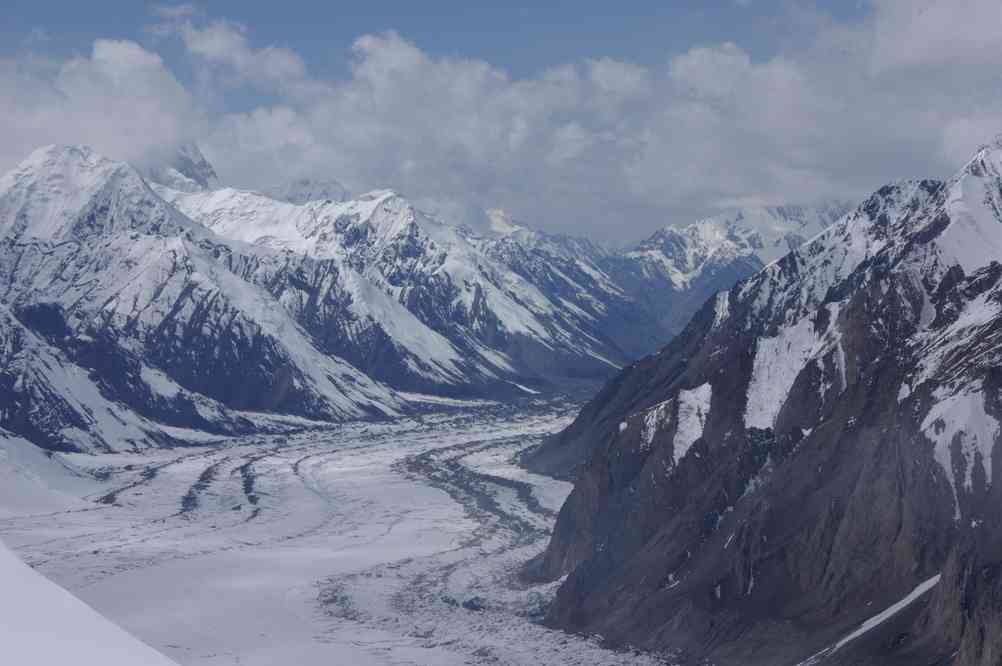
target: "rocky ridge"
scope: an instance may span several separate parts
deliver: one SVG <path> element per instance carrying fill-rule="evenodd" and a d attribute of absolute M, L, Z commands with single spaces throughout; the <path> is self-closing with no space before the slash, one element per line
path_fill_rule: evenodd
<path fill-rule="evenodd" d="M 1002 322 L 1002 144 L 985 147 L 949 181 L 897 182 L 882 188 L 822 234 L 707 302 L 668 347 L 625 368 L 585 407 L 575 422 L 534 456 L 537 466 L 559 470 L 579 459 L 575 489 L 562 509 L 549 549 L 531 568 L 532 575 L 566 579 L 546 619 L 549 624 L 649 650 L 674 649 L 683 663 L 752 664 L 997 663 L 1002 519 L 997 512 L 1000 468 L 994 455 L 1002 412 L 999 333 Z"/>

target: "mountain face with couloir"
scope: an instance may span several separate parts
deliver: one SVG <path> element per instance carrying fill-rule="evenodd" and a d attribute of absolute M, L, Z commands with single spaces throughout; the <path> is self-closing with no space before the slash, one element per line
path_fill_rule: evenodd
<path fill-rule="evenodd" d="M 0 426 L 49 449 L 95 451 L 204 440 L 208 436 L 354 419 L 386 418 L 427 409 L 447 398 L 480 397 L 507 399 L 599 381 L 664 343 L 705 297 L 762 266 L 760 236 L 718 222 L 719 233 L 700 239 L 698 226 L 658 233 L 675 239 L 636 251 L 613 252 L 582 239 L 544 234 L 501 219 L 488 233 L 475 233 L 426 215 L 397 193 L 382 191 L 351 197 L 333 180 L 298 179 L 267 194 L 219 186 L 216 172 L 195 146 L 184 146 L 168 164 L 142 172 L 83 147 L 55 146 L 40 149 L 0 180 L 0 417 Z M 799 220 L 770 219 L 799 229 Z M 662 292 L 655 308 L 648 294 Z"/>
<path fill-rule="evenodd" d="M 678 337 L 656 354 L 629 365 L 604 387 L 568 428 L 532 458 L 538 466 L 561 470 L 579 460 L 575 484 L 544 554 L 530 565 L 532 575 L 553 579 L 566 576 L 545 620 L 551 626 L 601 636 L 611 643 L 667 653 L 682 664 L 941 664 L 989 666 L 1002 660 L 1002 466 L 996 453 L 1002 415 L 1002 143 L 984 147 L 957 175 L 946 181 L 906 181 L 884 186 L 821 234 L 703 305 Z"/>

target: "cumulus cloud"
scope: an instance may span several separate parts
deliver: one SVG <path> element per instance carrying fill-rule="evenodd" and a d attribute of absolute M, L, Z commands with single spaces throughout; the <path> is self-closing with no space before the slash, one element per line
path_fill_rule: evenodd
<path fill-rule="evenodd" d="M 435 56 L 394 32 L 364 35 L 353 42 L 349 74 L 340 80 L 319 79 L 294 49 L 256 44 L 254 31 L 230 20 L 203 16 L 192 6 L 159 9 L 157 32 L 181 43 L 199 86 L 194 93 L 183 88 L 157 55 L 131 42 L 96 42 L 92 55 L 60 63 L 27 64 L 25 59 L 0 62 L 0 85 L 19 94 L 0 97 L 0 113 L 31 129 L 6 142 L 5 151 L 22 151 L 21 145 L 54 140 L 91 142 L 118 156 L 146 155 L 153 139 L 167 146 L 194 134 L 225 180 L 248 187 L 264 187 L 287 177 L 310 174 L 337 178 L 356 190 L 390 186 L 458 222 L 475 222 L 485 208 L 501 206 L 527 221 L 555 230 L 622 239 L 625 227 L 634 238 L 666 223 L 679 223 L 726 206 L 862 196 L 891 178 L 944 175 L 1002 128 L 1002 93 L 993 82 L 1002 58 L 998 0 L 873 0 L 871 13 L 857 23 L 841 23 L 817 11 L 790 13 L 802 39 L 766 58 L 754 57 L 738 43 L 694 45 L 650 67 L 603 56 L 543 69 L 533 76 L 515 77 L 488 61 Z M 218 111 L 219 91 L 243 87 L 261 100 L 257 107 L 237 112 Z"/>
<path fill-rule="evenodd" d="M 176 23 L 176 29 L 189 53 L 203 62 L 218 67 L 215 71 L 229 77 L 229 85 L 249 84 L 263 91 L 296 95 L 311 87 L 305 62 L 295 53 L 288 49 L 276 47 L 255 49 L 250 46 L 244 25 L 224 20 L 215 20 L 203 26 L 197 26 L 191 22 L 191 16 L 183 13 L 182 20 Z"/>
<path fill-rule="evenodd" d="M 979 66 L 997 69 L 1002 59 L 1002 38 L 999 31 L 1002 26 L 1002 3 L 990 0 L 875 0 L 873 27 L 875 33 L 874 68 L 879 71 L 910 67 L 936 67 Z"/>
<path fill-rule="evenodd" d="M 38 146 L 53 143 L 88 144 L 116 158 L 142 162 L 155 159 L 180 143 L 196 137 L 206 129 L 196 103 L 188 92 L 165 66 L 161 58 L 133 41 L 95 40 L 91 54 L 57 62 L 35 56 L 0 60 L 0 122 L 6 130 L 0 145 L 0 164 L 7 169 Z"/>

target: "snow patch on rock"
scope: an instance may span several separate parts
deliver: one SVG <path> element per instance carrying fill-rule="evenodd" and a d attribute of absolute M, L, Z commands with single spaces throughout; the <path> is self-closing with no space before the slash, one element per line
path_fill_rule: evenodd
<path fill-rule="evenodd" d="M 936 460 L 943 468 L 957 493 L 962 488 L 969 491 L 972 487 L 974 466 L 980 464 L 990 484 L 992 465 L 992 452 L 1000 432 L 999 422 L 986 412 L 983 387 L 975 386 L 953 393 L 941 388 L 934 392 L 935 402 L 922 423 L 922 430 L 935 444 L 934 454 Z M 955 439 L 959 439 L 964 468 L 962 479 L 955 478 L 951 448 Z"/>
<path fill-rule="evenodd" d="M 906 596 L 883 611 L 867 620 L 858 628 L 821 652 L 798 664 L 797 666 L 815 666 L 849 643 L 859 638 L 885 622 L 906 608 L 937 585 L 942 575 L 938 574 L 924 581 L 918 585 Z"/>
<path fill-rule="evenodd" d="M 641 450 L 644 451 L 650 450 L 655 436 L 668 422 L 671 416 L 671 408 L 675 400 L 669 400 L 657 404 L 645 411 L 643 415 L 641 435 Z"/>
<path fill-rule="evenodd" d="M 722 291 L 715 296 L 714 303 L 714 320 L 712 326 L 715 329 L 725 322 L 729 315 L 730 301 L 730 294 L 726 291 Z"/>
<path fill-rule="evenodd" d="M 678 398 L 678 412 L 677 425 L 673 442 L 673 458 L 676 463 L 681 460 L 692 445 L 703 435 L 703 431 L 710 409 L 712 394 L 712 386 L 707 383 L 693 389 L 680 391 Z"/>
<path fill-rule="evenodd" d="M 748 387 L 745 420 L 746 428 L 772 429 L 780 412 L 798 375 L 811 360 L 819 357 L 838 339 L 830 340 L 830 334 L 818 335 L 811 317 L 804 317 L 792 325 L 783 327 L 776 336 L 758 339 L 757 343 L 751 380 Z M 828 305 L 832 320 L 837 318 L 838 304 Z"/>

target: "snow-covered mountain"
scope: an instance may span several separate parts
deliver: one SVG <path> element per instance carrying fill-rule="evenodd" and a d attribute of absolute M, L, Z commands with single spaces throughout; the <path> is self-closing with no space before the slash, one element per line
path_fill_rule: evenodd
<path fill-rule="evenodd" d="M 744 208 L 705 218 L 684 226 L 665 226 L 643 241 L 607 257 L 603 265 L 621 287 L 657 318 L 668 339 L 678 334 L 703 302 L 716 292 L 754 273 L 783 254 L 821 232 L 850 210 L 850 205 L 832 201 L 809 207 L 803 206 Z"/>
<path fill-rule="evenodd" d="M 707 296 L 750 274 L 775 257 L 777 245 L 791 246 L 821 230 L 848 207 L 832 203 L 820 207 L 750 208 L 702 220 L 681 230 L 670 226 L 627 252 L 613 252 L 582 238 L 542 233 L 518 222 L 501 210 L 487 210 L 487 228 L 479 233 L 449 225 L 415 208 L 407 199 L 391 191 L 376 191 L 348 200 L 344 191 L 325 193 L 324 181 L 306 178 L 282 192 L 261 193 L 230 188 L 196 191 L 156 185 L 157 192 L 189 217 L 225 237 L 341 263 L 354 271 L 345 290 L 357 296 L 353 301 L 361 317 L 372 317 L 392 339 L 403 329 L 414 331 L 423 325 L 421 350 L 441 368 L 454 365 L 457 354 L 471 362 L 460 373 L 488 384 L 498 377 L 531 385 L 557 377 L 599 377 L 657 347 L 675 335 Z M 420 321 L 419 327 L 397 323 L 408 316 L 390 302 L 368 310 L 361 303 L 380 291 Z M 381 379 L 397 384 L 395 373 L 371 368 L 359 366 Z M 375 288 L 362 293 L 359 288 L 367 283 Z"/>
<path fill-rule="evenodd" d="M 204 432 L 225 433 L 286 426 L 300 419 L 329 420 L 391 416 L 418 407 L 423 394 L 504 398 L 600 380 L 671 338 L 707 295 L 755 271 L 761 262 L 724 234 L 665 231 L 644 244 L 645 252 L 612 252 L 583 239 L 539 233 L 494 210 L 491 233 L 477 235 L 424 214 L 396 192 L 377 191 L 344 201 L 314 197 L 315 189 L 287 190 L 284 200 L 256 192 L 218 187 L 215 172 L 195 146 L 185 146 L 168 165 L 142 172 L 81 147 L 51 147 L 39 150 L 0 181 L 0 356 L 0 390 L 8 406 L 0 415 L 0 425 L 53 449 L 107 450 L 191 440 Z"/>
<path fill-rule="evenodd" d="M 252 415 L 260 411 L 323 420 L 396 414 L 406 407 L 400 396 L 342 359 L 318 348 L 308 331 L 281 302 L 327 303 L 330 293 L 317 287 L 332 269 L 313 261 L 221 239 L 187 218 L 154 193 L 134 169 L 81 148 L 51 147 L 39 150 L 0 180 L 0 351 L 1 425 L 47 447 L 90 450 L 135 447 L 190 435 L 174 428 L 227 431 L 265 427 L 271 418 Z"/>
<path fill-rule="evenodd" d="M 683 226 L 665 226 L 646 239 L 621 251 L 611 251 L 583 238 L 542 233 L 518 222 L 502 210 L 488 210 L 486 237 L 481 246 L 494 257 L 545 290 L 553 290 L 578 307 L 589 311 L 589 304 L 606 302 L 610 293 L 625 298 L 626 307 L 611 307 L 596 316 L 602 331 L 635 358 L 659 346 L 658 342 L 672 339 L 709 296 L 747 276 L 824 229 L 851 210 L 848 204 L 833 201 L 814 206 L 752 207 L 730 211 Z"/>
<path fill-rule="evenodd" d="M 550 261 L 555 245 L 545 245 L 537 232 L 486 239 L 440 221 L 418 210 L 406 199 L 391 191 L 372 192 L 348 201 L 318 200 L 296 205 L 253 192 L 233 189 L 188 193 L 157 186 L 157 191 L 186 215 L 224 237 L 333 263 L 341 267 L 342 286 L 356 315 L 372 319 L 393 340 L 402 342 L 436 368 L 438 383 L 495 385 L 504 381 L 540 387 L 555 377 L 602 377 L 663 340 L 658 325 L 608 278 L 597 264 L 601 254 L 583 241 L 563 241 L 557 265 Z M 616 313 L 625 313 L 640 323 L 642 343 L 626 345 L 606 329 Z M 366 371 L 395 385 L 401 385 L 398 370 L 361 365 Z M 547 257 L 545 271 L 535 270 L 530 257 Z"/>
<path fill-rule="evenodd" d="M 671 328 L 662 324 L 663 319 L 689 316 L 684 300 L 677 298 L 669 304 L 674 311 L 663 314 L 652 310 L 641 294 L 631 291 L 618 270 L 618 254 L 584 238 L 544 233 L 515 222 L 501 210 L 488 211 L 491 224 L 488 234 L 472 239 L 484 254 L 522 277 L 563 307 L 584 317 L 590 324 L 588 333 L 622 351 L 620 355 L 628 360 L 638 357 L 656 348 L 671 335 Z"/>
<path fill-rule="evenodd" d="M 708 300 L 681 334 L 663 350 L 626 368 L 597 395 L 568 429 L 542 447 L 531 459 L 536 468 L 566 471 L 581 460 L 574 491 L 563 508 L 549 548 L 532 569 L 546 578 L 569 575 L 547 617 L 550 624 L 647 649 L 674 649 L 679 662 L 728 664 L 829 663 L 994 663 L 1000 651 L 1002 514 L 998 513 L 1002 471 L 996 455 L 1002 411 L 1002 143 L 985 147 L 950 181 L 897 182 L 882 188 L 824 232 L 751 277 Z"/>
<path fill-rule="evenodd" d="M 672 284 L 681 287 L 687 286 L 716 264 L 726 263 L 740 257 L 755 258 L 764 265 L 769 264 L 823 231 L 851 210 L 851 204 L 830 201 L 812 207 L 800 206 L 743 208 L 700 220 L 692 224 L 680 227 L 667 226 L 625 252 L 625 256 L 636 262 L 648 276 L 662 276 Z"/>
<path fill-rule="evenodd" d="M 851 211 L 853 204 L 847 201 L 829 200 L 810 206 L 796 205 L 764 207 L 744 207 L 698 221 L 695 225 L 715 229 L 740 245 L 748 248 L 765 264 L 771 263 L 820 233 Z"/>
<path fill-rule="evenodd" d="M 554 384 L 554 377 L 602 377 L 630 357 L 613 343 L 592 333 L 590 314 L 542 293 L 536 286 L 489 255 L 474 238 L 424 215 L 393 192 L 374 193 L 349 202 L 316 201 L 298 205 L 232 189 L 184 191 L 149 184 L 133 167 L 106 159 L 86 148 L 50 147 L 38 151 L 0 180 L 0 355 L 0 394 L 3 398 L 0 425 L 49 449 L 95 451 L 203 439 L 202 435 L 304 425 L 303 419 L 322 421 L 391 416 L 429 404 L 426 398 L 397 391 L 425 391 L 448 395 L 525 395 Z"/>

